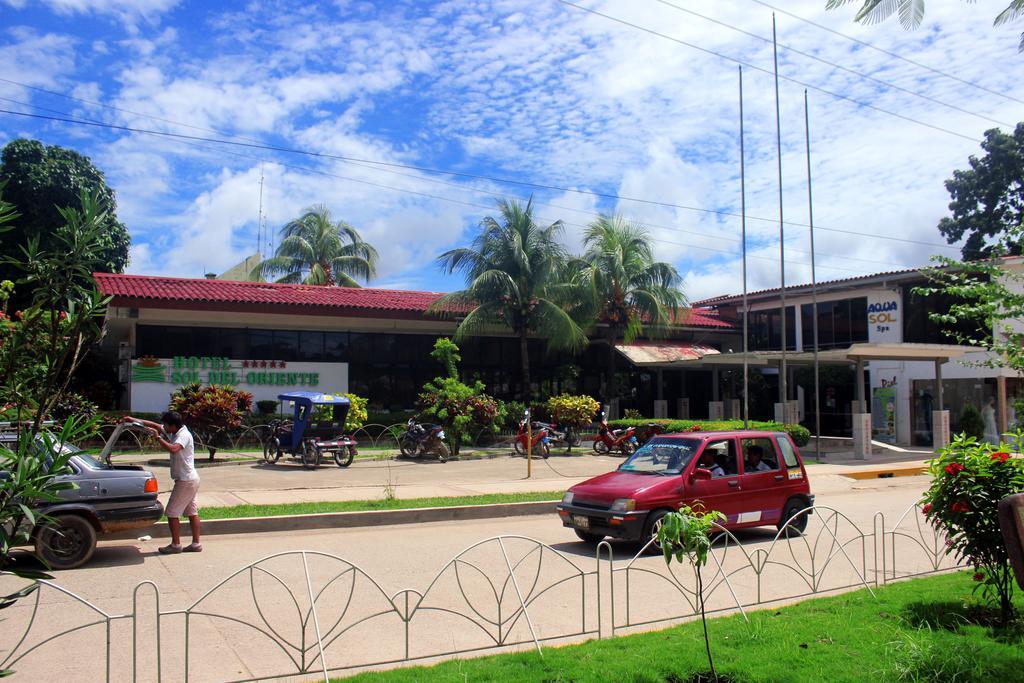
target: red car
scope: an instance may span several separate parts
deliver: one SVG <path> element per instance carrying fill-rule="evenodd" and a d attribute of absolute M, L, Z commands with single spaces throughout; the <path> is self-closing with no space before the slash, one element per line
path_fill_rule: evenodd
<path fill-rule="evenodd" d="M 646 541 L 656 535 L 665 514 L 685 504 L 718 511 L 726 515 L 725 527 L 731 529 L 769 525 L 782 526 L 800 511 L 813 505 L 814 499 L 800 454 L 788 434 L 778 432 L 730 431 L 691 433 L 656 436 L 641 447 L 616 470 L 574 485 L 564 496 L 557 509 L 564 526 L 573 528 L 580 540 L 595 543 L 608 536 L 620 539 Z M 801 514 L 790 522 L 790 528 L 802 532 L 808 517 Z"/>

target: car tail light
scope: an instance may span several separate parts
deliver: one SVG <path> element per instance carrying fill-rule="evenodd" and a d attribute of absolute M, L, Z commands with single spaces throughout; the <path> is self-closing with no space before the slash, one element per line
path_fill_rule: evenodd
<path fill-rule="evenodd" d="M 156 478 L 150 478 L 145 482 L 144 489 L 144 493 L 158 493 L 158 483 Z"/>

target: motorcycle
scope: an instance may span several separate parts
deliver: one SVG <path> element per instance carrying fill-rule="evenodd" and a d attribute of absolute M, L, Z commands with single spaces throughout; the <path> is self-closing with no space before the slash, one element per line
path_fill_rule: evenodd
<path fill-rule="evenodd" d="M 516 439 L 514 443 L 514 447 L 517 454 L 526 456 L 527 450 L 527 445 L 529 442 L 532 453 L 538 453 L 546 460 L 550 453 L 550 428 L 547 424 L 539 422 L 532 422 L 531 427 L 532 434 L 528 437 L 527 426 L 528 420 L 524 419 L 519 424 L 519 428 Z"/>
<path fill-rule="evenodd" d="M 441 425 L 426 423 L 416 423 L 414 419 L 409 419 L 406 430 L 399 438 L 399 446 L 402 456 L 412 458 L 419 458 L 423 455 L 433 453 L 441 463 L 446 462 L 450 454 L 448 447 L 444 442 L 444 431 Z"/>
<path fill-rule="evenodd" d="M 579 447 L 582 442 L 582 438 L 574 426 L 567 426 L 563 429 L 559 429 L 558 423 L 551 423 L 547 425 L 549 433 L 549 438 L 550 442 L 557 446 L 564 444 L 567 448 Z"/>
<path fill-rule="evenodd" d="M 597 437 L 593 444 L 594 451 L 598 454 L 605 455 L 617 450 L 624 456 L 629 456 L 635 451 L 639 444 L 635 432 L 635 427 L 629 427 L 625 429 L 611 429 L 603 413 L 602 413 Z"/>

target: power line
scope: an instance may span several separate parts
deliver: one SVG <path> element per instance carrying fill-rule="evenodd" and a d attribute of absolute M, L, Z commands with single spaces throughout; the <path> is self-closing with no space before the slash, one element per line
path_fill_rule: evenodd
<path fill-rule="evenodd" d="M 379 188 L 489 211 L 493 210 L 493 206 L 393 186 L 359 178 L 355 178 L 304 166 L 274 161 L 279 166 L 301 172 L 318 175 Z M 650 236 L 652 241 L 664 244 L 736 256 L 736 252 L 730 250 L 678 242 L 658 237 Z M 904 267 L 872 260 L 853 258 L 844 255 L 820 254 L 828 258 L 861 261 L 878 265 L 888 265 L 898 269 Z M 564 225 L 581 228 L 587 228 L 585 224 L 547 217 L 537 216 L 538 221 L 547 222 L 559 221 Z M 262 161 L 259 157 L 221 150 L 217 150 L 217 154 L 225 154 L 255 161 Z M 862 274 L 866 271 L 838 266 L 821 266 L 831 270 Z M 773 257 L 753 255 L 749 257 L 774 263 L 778 260 Z M 182 143 L 202 149 L 209 149 L 200 143 L 184 141 Z M 534 202 L 534 206 L 545 206 L 549 208 L 563 208 L 541 202 Z M 802 261 L 790 261 L 799 265 L 809 265 Z M 498 194 L 477 190 L 482 193 L 502 197 Z M 791 253 L 805 254 L 809 252 L 790 250 Z M 768 249 L 774 243 L 770 242 L 763 247 Z M 709 237 L 706 233 L 694 233 L 705 237 Z M 666 229 L 677 230 L 676 228 L 668 227 Z M 514 197 L 521 200 L 525 198 Z"/>
<path fill-rule="evenodd" d="M 1013 128 L 1014 124 L 998 120 L 944 101 L 939 99 L 875 77 L 788 45 L 779 44 L 779 47 L 793 53 L 821 63 L 856 76 L 944 107 L 996 124 Z M 654 1 L 683 13 L 691 15 L 766 43 L 772 43 L 770 39 L 743 29 L 727 22 L 716 19 L 665 0 L 654 0 Z"/>
<path fill-rule="evenodd" d="M 755 3 L 832 34 L 843 38 L 847 40 L 944 77 L 951 79 L 960 83 L 1012 101 L 1024 104 L 1024 100 L 1020 99 L 999 91 L 994 90 L 976 83 L 959 77 L 947 72 L 916 61 L 899 54 L 872 44 L 800 16 L 762 0 L 750 0 Z"/>
<path fill-rule="evenodd" d="M 491 206 L 408 189 L 328 172 L 318 169 L 276 161 L 272 161 L 277 165 L 297 171 L 314 174 L 360 184 L 485 210 L 492 210 Z M 735 256 L 736 252 L 724 249 L 677 242 L 654 236 L 649 236 L 652 241 L 664 244 Z M 713 236 L 703 232 L 691 231 L 676 227 L 645 223 L 649 227 L 660 227 L 664 229 L 715 239 L 728 241 L 728 238 Z M 201 149 L 210 149 L 202 143 L 217 144 L 221 141 L 179 139 L 189 137 L 169 135 L 178 142 Z M 843 255 L 821 254 L 826 257 L 897 267 L 896 264 L 887 264 L 874 260 L 861 259 Z M 575 211 L 595 216 L 599 214 L 580 209 L 549 204 L 541 202 L 533 202 L 538 206 Z M 370 170 L 391 172 L 422 181 L 433 179 L 406 174 L 357 163 L 354 164 Z M 217 154 L 225 154 L 254 161 L 263 162 L 264 158 L 218 149 Z M 0 96 L 1 100 L 42 110 L 64 114 L 58 111 Z M 559 221 L 566 225 L 586 229 L 586 224 L 575 223 L 558 219 L 538 217 L 542 221 Z M 864 274 L 863 270 L 823 265 L 822 267 L 830 270 Z M 504 195 L 486 190 L 470 187 L 474 191 L 500 198 Z M 773 257 L 752 255 L 749 258 L 773 262 L 777 260 Z M 468 188 L 450 183 L 443 183 L 464 191 Z M 807 255 L 807 252 L 790 249 L 791 253 Z M 102 122 L 83 120 L 91 124 L 105 126 Z M 12 112 L 0 110 L 3 113 L 23 114 L 23 112 Z M 763 248 L 770 248 L 774 242 L 770 241 Z M 790 261 L 800 265 L 808 265 L 801 261 Z M 525 198 L 515 197 L 521 200 Z"/>
<path fill-rule="evenodd" d="M 603 198 L 733 217 L 739 216 L 733 212 L 695 207 L 658 201 L 518 180 L 507 179 L 459 171 L 438 169 L 395 162 L 387 162 L 261 143 L 200 136 L 107 123 L 84 119 L 31 113 L 0 108 L 0 113 L 63 123 L 88 126 L 174 139 L 178 139 L 256 149 L 369 165 L 375 168 L 401 168 L 425 173 L 447 175 L 540 189 L 578 194 Z M 851 230 L 815 226 L 820 230 L 920 245 L 934 248 L 953 249 L 957 247 L 923 241 Z M 747 216 L 748 219 L 770 222 L 777 222 L 763 217 Z M 786 221 L 790 225 L 808 227 L 803 223 Z M 20 102 L 24 106 L 34 106 Z"/>
<path fill-rule="evenodd" d="M 588 8 L 567 0 L 556 0 L 563 4 L 608 20 L 679 44 L 704 53 L 741 65 L 756 71 L 771 75 L 772 71 L 737 58 L 660 32 L 596 10 Z M 779 74 L 781 79 L 844 101 L 915 124 L 977 143 L 982 142 L 975 137 L 933 124 L 856 99 L 791 77 Z"/>

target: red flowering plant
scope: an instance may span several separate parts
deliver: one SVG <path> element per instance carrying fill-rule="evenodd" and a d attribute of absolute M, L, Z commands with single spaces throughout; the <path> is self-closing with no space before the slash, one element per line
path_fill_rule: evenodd
<path fill-rule="evenodd" d="M 252 394 L 227 386 L 210 385 L 204 386 L 197 383 L 181 386 L 172 396 L 169 408 L 180 413 L 185 424 L 208 450 L 210 459 L 213 460 L 218 446 L 229 432 L 241 426 L 243 417 L 251 411 L 253 398 Z"/>
<path fill-rule="evenodd" d="M 939 451 L 936 458 L 929 463 L 933 480 L 923 499 L 922 511 L 932 524 L 947 535 L 946 552 L 968 562 L 975 570 L 974 579 L 984 601 L 998 605 L 1001 623 L 1006 624 L 1015 617 L 1012 601 L 1013 575 L 997 516 L 997 504 L 1003 497 L 1024 491 L 1024 459 L 1012 457 L 1005 448 L 997 448 L 962 434 L 955 437 L 950 446 Z M 1019 443 L 1024 433 L 1017 433 L 1014 443 Z"/>

